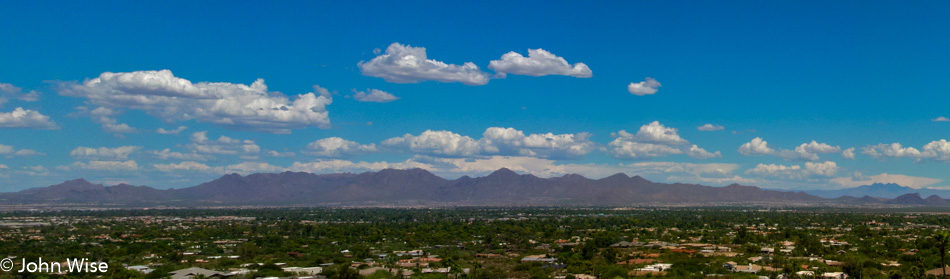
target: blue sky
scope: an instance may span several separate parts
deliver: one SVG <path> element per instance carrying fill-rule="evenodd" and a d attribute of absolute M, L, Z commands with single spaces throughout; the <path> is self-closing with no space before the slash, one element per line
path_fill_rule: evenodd
<path fill-rule="evenodd" d="M 950 187 L 950 129 L 949 114 L 950 39 L 949 4 L 935 1 L 902 3 L 863 1 L 818 2 L 760 1 L 712 3 L 664 1 L 636 2 L 360 2 L 334 3 L 283 2 L 276 4 L 224 1 L 142 3 L 116 2 L 61 3 L 7 2 L 0 5 L 0 119 L 0 191 L 13 191 L 81 177 L 108 185 L 121 182 L 162 188 L 190 186 L 230 172 L 360 172 L 387 168 L 423 167 L 443 176 L 482 175 L 500 167 L 545 176 L 578 173 L 597 178 L 621 171 L 659 181 L 724 185 L 735 183 L 785 189 L 843 188 L 876 182 L 895 182 L 916 187 Z M 713 131 L 697 129 L 709 123 Z"/>

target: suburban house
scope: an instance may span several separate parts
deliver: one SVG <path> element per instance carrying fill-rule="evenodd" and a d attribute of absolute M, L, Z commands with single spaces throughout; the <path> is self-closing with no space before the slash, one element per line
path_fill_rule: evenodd
<path fill-rule="evenodd" d="M 843 279 L 848 278 L 848 275 L 846 273 L 842 272 L 825 272 L 827 273 L 823 273 L 822 276 L 823 278 L 834 279 Z"/>
<path fill-rule="evenodd" d="M 529 255 L 529 256 L 522 257 L 521 262 L 534 262 L 549 263 L 553 263 L 557 261 L 557 259 L 555 258 L 550 258 L 546 256 L 548 255 Z"/>
<path fill-rule="evenodd" d="M 195 267 L 190 268 L 182 269 L 170 272 L 171 278 L 174 279 L 192 279 L 197 277 L 212 278 L 226 278 L 231 275 L 222 272 Z"/>
<path fill-rule="evenodd" d="M 762 267 L 758 265 L 749 263 L 751 264 L 743 265 L 737 265 L 731 270 L 734 272 L 738 272 L 751 273 L 755 274 L 761 271 Z"/>

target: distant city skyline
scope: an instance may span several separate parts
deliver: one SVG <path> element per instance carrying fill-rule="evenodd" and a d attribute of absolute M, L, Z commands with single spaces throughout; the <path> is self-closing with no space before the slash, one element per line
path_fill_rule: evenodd
<path fill-rule="evenodd" d="M 488 1 L 473 3 L 418 2 L 260 3 L 222 1 L 142 3 L 42 3 L 13 1 L 0 4 L 0 140 L 0 192 L 16 191 L 82 177 L 96 183 L 145 185 L 162 188 L 191 186 L 230 173 L 301 171 L 319 173 L 376 171 L 387 168 L 422 168 L 444 177 L 480 176 L 501 168 L 548 177 L 575 173 L 596 179 L 620 172 L 658 182 L 678 182 L 720 186 L 734 183 L 786 190 L 837 189 L 877 183 L 893 183 L 916 188 L 950 188 L 950 53 L 950 26 L 945 18 L 950 4 L 938 2 L 733 2 L 725 3 L 653 2 L 539 3 Z"/>

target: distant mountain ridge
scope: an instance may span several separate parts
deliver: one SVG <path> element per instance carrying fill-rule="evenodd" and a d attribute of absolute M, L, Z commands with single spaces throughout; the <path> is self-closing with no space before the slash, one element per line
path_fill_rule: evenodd
<path fill-rule="evenodd" d="M 56 185 L 0 194 L 0 204 L 37 204 L 60 203 L 84 204 L 157 205 L 199 206 L 208 205 L 284 205 L 347 206 L 614 206 L 688 204 L 699 205 L 745 204 L 855 204 L 874 203 L 908 205 L 950 205 L 948 201 L 935 196 L 924 199 L 917 195 L 907 195 L 892 199 L 847 197 L 835 199 L 826 199 L 801 192 L 785 192 L 735 184 L 723 187 L 676 183 L 656 183 L 638 176 L 631 177 L 621 173 L 599 179 L 590 179 L 580 175 L 572 174 L 557 177 L 543 178 L 528 174 L 519 174 L 505 167 L 482 177 L 462 177 L 455 179 L 445 179 L 422 169 L 387 169 L 376 172 L 324 174 L 320 175 L 300 172 L 264 173 L 245 175 L 229 174 L 208 182 L 187 188 L 160 190 L 145 186 L 135 186 L 124 184 L 109 186 L 94 184 L 82 179 L 70 180 Z"/>
<path fill-rule="evenodd" d="M 917 189 L 890 183 L 886 184 L 876 183 L 874 184 L 842 189 L 832 190 L 815 190 L 805 191 L 806 193 L 823 198 L 837 198 L 846 196 L 857 197 L 869 196 L 889 199 L 893 199 L 903 195 L 917 193 L 923 196 L 929 196 L 936 195 L 943 198 L 950 198 L 950 190 L 930 189 L 925 188 L 921 189 Z"/>

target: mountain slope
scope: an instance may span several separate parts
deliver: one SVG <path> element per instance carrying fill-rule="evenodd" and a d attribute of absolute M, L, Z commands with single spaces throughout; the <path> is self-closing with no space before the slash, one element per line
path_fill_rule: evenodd
<path fill-rule="evenodd" d="M 857 197 L 867 196 L 890 199 L 893 199 L 906 194 L 918 193 L 923 196 L 927 196 L 936 195 L 943 198 L 950 198 L 950 190 L 930 189 L 925 188 L 921 189 L 912 188 L 891 183 L 885 184 L 876 183 L 874 184 L 835 190 L 811 190 L 806 192 L 812 195 L 825 198 L 837 198 L 846 196 Z"/>
<path fill-rule="evenodd" d="M 7 203 L 47 203 L 51 202 L 72 203 L 126 203 L 147 202 L 153 200 L 166 200 L 171 197 L 171 190 L 159 190 L 145 186 L 136 186 L 125 184 L 120 184 L 113 186 L 105 186 L 101 184 L 94 184 L 82 179 L 75 179 L 47 187 L 28 189 L 20 192 L 0 194 L 0 201 Z"/>

